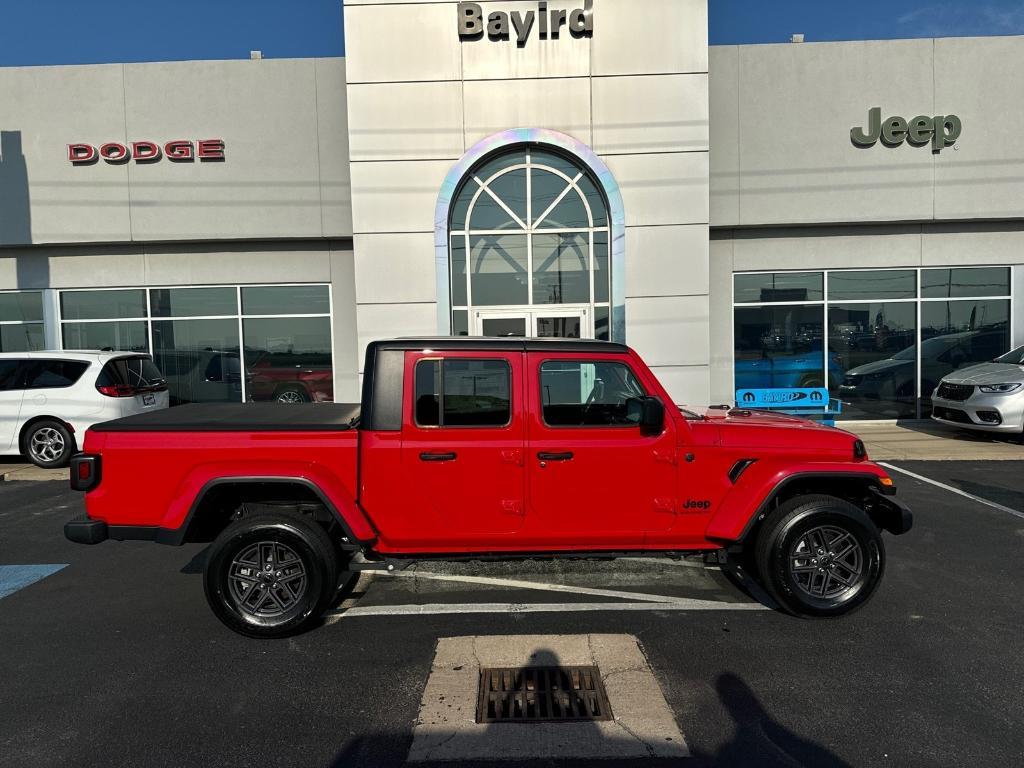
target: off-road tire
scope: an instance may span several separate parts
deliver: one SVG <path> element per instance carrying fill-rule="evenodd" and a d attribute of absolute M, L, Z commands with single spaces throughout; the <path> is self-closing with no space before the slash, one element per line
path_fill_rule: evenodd
<path fill-rule="evenodd" d="M 312 519 L 295 510 L 250 513 L 228 526 L 212 544 L 204 572 L 204 583 L 206 598 L 215 615 L 233 631 L 255 638 L 280 638 L 300 633 L 316 622 L 335 596 L 339 582 L 339 565 L 335 548 L 325 530 Z"/>
<path fill-rule="evenodd" d="M 760 583 L 782 609 L 791 614 L 807 618 L 828 618 L 846 615 L 863 606 L 875 592 L 884 574 L 885 550 L 879 530 L 864 511 L 844 500 L 826 495 L 809 495 L 794 498 L 781 505 L 761 527 L 756 540 L 754 558 Z"/>

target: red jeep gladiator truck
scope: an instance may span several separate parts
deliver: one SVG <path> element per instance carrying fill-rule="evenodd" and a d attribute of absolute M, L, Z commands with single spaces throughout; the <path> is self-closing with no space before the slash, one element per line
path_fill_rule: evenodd
<path fill-rule="evenodd" d="M 354 570 L 401 568 L 418 560 L 699 554 L 720 551 L 734 553 L 785 611 L 810 618 L 845 615 L 870 599 L 884 573 L 885 555 L 881 532 L 905 533 L 913 520 L 883 468 L 869 461 L 863 443 L 847 432 L 784 415 L 721 408 L 692 411 L 675 406 L 642 358 L 626 346 L 600 341 L 443 338 L 374 342 L 367 348 L 361 404 L 196 404 L 124 418 L 93 426 L 71 468 L 71 486 L 86 493 L 86 515 L 65 525 L 66 538 L 81 543 L 134 539 L 164 543 L 211 542 L 203 582 L 212 611 L 231 629 L 255 637 L 281 637 L 314 623 Z"/>

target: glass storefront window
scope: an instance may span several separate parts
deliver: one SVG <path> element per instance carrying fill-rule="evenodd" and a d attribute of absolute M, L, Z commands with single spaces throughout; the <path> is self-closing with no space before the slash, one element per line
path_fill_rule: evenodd
<path fill-rule="evenodd" d="M 471 287 L 474 306 L 497 306 L 529 303 L 529 285 L 527 236 L 515 234 L 503 235 L 478 235 L 470 237 L 471 263 Z"/>
<path fill-rule="evenodd" d="M 283 317 L 270 319 L 243 319 L 243 339 L 248 399 L 253 401 L 274 400 L 281 402 L 328 402 L 333 400 L 332 348 L 330 317 Z"/>
<path fill-rule="evenodd" d="M 589 245 L 587 234 L 567 234 L 533 235 L 534 292 L 534 304 L 589 304 L 590 292 Z"/>
<path fill-rule="evenodd" d="M 214 320 L 162 320 L 153 322 L 154 362 L 167 380 L 171 405 L 196 402 L 238 402 L 242 400 L 240 358 L 237 320 L 232 319 Z"/>
<path fill-rule="evenodd" d="M 922 271 L 922 298 L 942 298 L 1008 296 L 1010 292 L 1010 269 L 1005 267 L 996 268 L 973 268 L 927 269 Z"/>
<path fill-rule="evenodd" d="M 45 345 L 44 336 L 44 327 L 42 323 L 13 323 L 0 325 L 0 352 L 13 352 L 36 351 L 44 349 Z"/>
<path fill-rule="evenodd" d="M 820 387 L 825 386 L 823 335 L 823 309 L 819 304 L 770 307 L 738 307 L 735 311 L 735 380 L 737 389 Z M 837 376 L 842 372 L 830 366 L 830 373 Z"/>
<path fill-rule="evenodd" d="M 829 273 L 828 291 L 830 300 L 874 300 L 915 299 L 917 292 L 917 275 L 915 270 L 875 270 L 871 271 L 837 271 Z"/>
<path fill-rule="evenodd" d="M 102 350 L 125 351 L 149 353 L 147 321 L 106 321 L 104 322 L 66 322 L 62 323 L 63 348 L 69 350 Z"/>
<path fill-rule="evenodd" d="M 923 341 L 921 347 L 922 405 L 929 408 L 931 395 L 943 377 L 963 367 L 993 360 L 1010 349 L 1010 302 L 1006 300 L 984 300 L 980 301 L 955 301 L 923 302 L 921 312 L 921 334 Z"/>
<path fill-rule="evenodd" d="M 296 285 L 292 286 L 265 286 L 241 287 L 243 315 L 251 316 L 309 314 L 330 314 L 329 288 L 324 285 Z"/>
<path fill-rule="evenodd" d="M 190 288 L 156 289 L 151 291 L 151 302 L 153 317 L 233 316 L 238 314 L 237 290 L 233 287 L 213 287 L 209 288 Z"/>
<path fill-rule="evenodd" d="M 734 300 L 736 304 L 753 303 L 800 302 L 820 300 L 824 299 L 824 283 L 823 272 L 805 273 L 739 274 L 734 275 Z"/>
<path fill-rule="evenodd" d="M 146 293 L 144 289 L 120 290 L 65 291 L 61 293 L 61 315 L 63 320 L 123 319 L 146 318 L 148 314 L 146 307 Z"/>
<path fill-rule="evenodd" d="M 43 314 L 42 293 L 38 291 L 19 291 L 15 292 L 0 292 L 0 323 L 9 322 L 42 322 Z"/>
<path fill-rule="evenodd" d="M 917 372 L 916 367 L 916 304 L 912 302 L 892 303 L 836 304 L 828 308 L 828 333 L 829 351 L 837 356 L 837 362 L 844 372 L 841 384 L 829 387 L 832 395 L 844 402 L 844 417 L 848 419 L 899 418 L 916 417 Z"/>

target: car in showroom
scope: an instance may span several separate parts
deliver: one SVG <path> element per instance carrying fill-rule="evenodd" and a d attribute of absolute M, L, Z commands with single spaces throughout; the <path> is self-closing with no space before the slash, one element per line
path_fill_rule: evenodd
<path fill-rule="evenodd" d="M 49 468 L 65 467 L 80 445 L 88 428 L 98 423 L 168 407 L 167 383 L 150 358 L 139 353 L 43 351 L 37 352 L 0 353 L 0 455 L 22 455 L 38 467 Z"/>
<path fill-rule="evenodd" d="M 1024 434 L 1024 345 L 989 362 L 964 368 L 944 377 L 932 396 L 932 420 L 973 430 L 1017 434 Z"/>
<path fill-rule="evenodd" d="M 247 368 L 246 379 L 248 399 L 259 402 L 274 401 L 284 403 L 333 402 L 333 371 L 329 354 L 318 353 L 270 352 L 251 353 L 246 349 Z"/>

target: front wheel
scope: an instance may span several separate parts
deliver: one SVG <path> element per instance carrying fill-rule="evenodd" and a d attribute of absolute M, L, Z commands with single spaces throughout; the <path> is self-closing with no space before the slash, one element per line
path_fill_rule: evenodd
<path fill-rule="evenodd" d="M 247 515 L 226 528 L 213 543 L 204 574 L 204 583 L 207 600 L 215 615 L 229 628 L 243 635 L 260 638 L 279 638 L 299 633 L 316 621 L 335 594 L 339 579 L 337 555 L 328 535 L 317 523 L 298 512 L 282 511 Z"/>
<path fill-rule="evenodd" d="M 864 605 L 876 590 L 884 573 L 885 551 L 879 531 L 864 511 L 841 499 L 824 495 L 798 497 L 782 505 L 761 530 L 756 541 L 756 563 L 763 585 L 786 612 L 805 617 L 834 617 L 847 614 Z"/>

